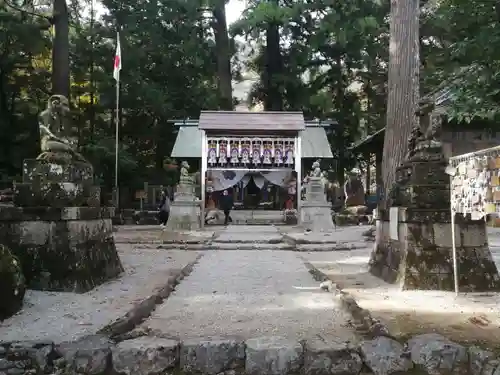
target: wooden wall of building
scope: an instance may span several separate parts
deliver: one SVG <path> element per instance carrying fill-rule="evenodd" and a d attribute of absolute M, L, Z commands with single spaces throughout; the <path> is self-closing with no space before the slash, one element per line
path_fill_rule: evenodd
<path fill-rule="evenodd" d="M 463 154 L 477 151 L 488 148 L 494 147 L 500 145 L 500 133 L 497 133 L 489 131 L 476 131 L 468 130 L 466 131 L 445 131 L 443 134 L 443 148 L 446 157 L 449 157 Z"/>

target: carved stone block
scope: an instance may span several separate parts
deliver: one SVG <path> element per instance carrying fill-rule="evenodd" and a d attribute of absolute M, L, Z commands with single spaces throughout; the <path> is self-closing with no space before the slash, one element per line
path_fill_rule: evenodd
<path fill-rule="evenodd" d="M 450 205 L 450 194 L 449 185 L 409 185 L 406 189 L 406 196 L 403 201 L 405 206 L 418 208 L 441 209 L 449 209 Z"/>
<path fill-rule="evenodd" d="M 23 163 L 23 183 L 46 182 L 63 182 L 86 183 L 92 184 L 94 180 L 93 175 L 93 170 L 90 165 L 78 164 L 67 164 L 69 165 L 55 164 L 44 160 L 32 159 L 25 159 Z"/>
<path fill-rule="evenodd" d="M 96 207 L 100 207 L 100 187 L 88 184 L 69 182 L 43 182 L 39 180 L 31 183 L 15 183 L 14 196 L 13 202 L 16 206 L 23 207 Z"/>
<path fill-rule="evenodd" d="M 437 163 L 421 162 L 416 162 L 411 164 L 411 175 L 409 183 L 415 184 L 436 185 L 450 184 L 450 176 L 445 173 L 444 170 L 446 168 L 446 164 L 441 162 Z"/>

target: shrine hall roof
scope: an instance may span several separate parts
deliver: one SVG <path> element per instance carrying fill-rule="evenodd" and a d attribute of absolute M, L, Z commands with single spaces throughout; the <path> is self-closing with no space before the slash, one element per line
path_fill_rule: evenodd
<path fill-rule="evenodd" d="M 195 120 L 187 126 L 180 125 L 175 143 L 171 153 L 171 157 L 176 158 L 201 158 L 202 130 L 199 129 Z M 330 145 L 324 128 L 321 126 L 308 126 L 304 125 L 305 129 L 301 132 L 302 140 L 302 158 L 314 158 L 329 159 L 333 158 Z"/>
<path fill-rule="evenodd" d="M 302 112 L 290 112 L 282 111 L 278 112 L 268 111 L 261 112 L 243 111 L 201 111 L 199 119 L 198 128 L 205 130 L 229 130 L 240 129 L 243 127 L 249 127 L 254 130 L 259 130 L 296 131 L 305 130 L 305 122 Z"/>

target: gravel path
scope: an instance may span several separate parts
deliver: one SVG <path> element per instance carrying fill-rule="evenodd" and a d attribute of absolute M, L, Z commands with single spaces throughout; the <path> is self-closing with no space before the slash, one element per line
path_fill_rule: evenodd
<path fill-rule="evenodd" d="M 332 294 L 319 290 L 319 285 L 307 271 L 301 259 L 294 252 L 261 250 L 237 251 L 226 250 L 207 252 L 188 277 L 184 279 L 167 301 L 158 307 L 150 318 L 144 322 L 143 326 L 148 327 L 165 336 L 183 339 L 191 337 L 236 336 L 244 338 L 272 335 L 276 335 L 300 339 L 319 335 L 332 337 L 342 340 L 355 340 L 352 328 L 346 328 L 347 314 L 341 311 Z"/>
<path fill-rule="evenodd" d="M 379 319 L 387 325 L 391 334 L 404 336 L 432 332 L 439 333 L 458 342 L 481 342 L 487 345 L 496 345 L 500 336 L 500 317 L 498 313 L 500 306 L 500 293 L 461 293 L 457 298 L 453 291 L 404 291 L 400 289 L 399 284 L 389 284 L 372 275 L 368 271 L 368 263 L 374 243 L 368 243 L 364 249 L 349 251 L 340 251 L 317 253 L 304 253 L 300 255 L 334 280 L 340 288 L 354 296 L 360 306 L 369 310 L 374 318 Z M 500 269 L 500 228 L 488 228 L 488 239 L 491 252 L 498 269 Z"/>
<path fill-rule="evenodd" d="M 0 340 L 41 340 L 46 339 L 58 342 L 66 340 L 72 340 L 96 332 L 106 325 L 127 313 L 135 304 L 151 295 L 154 290 L 166 284 L 169 269 L 178 269 L 195 260 L 197 252 L 170 251 L 149 249 L 145 250 L 137 249 L 130 245 L 116 245 L 126 272 L 118 279 L 104 284 L 87 293 L 80 294 L 53 292 L 27 291 L 23 308 L 20 313 L 0 323 Z"/>

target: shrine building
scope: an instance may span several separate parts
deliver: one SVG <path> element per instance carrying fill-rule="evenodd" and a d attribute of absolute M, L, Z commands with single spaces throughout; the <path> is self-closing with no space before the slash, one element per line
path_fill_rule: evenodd
<path fill-rule="evenodd" d="M 300 210 L 301 180 L 308 171 L 304 172 L 304 165 L 310 165 L 315 160 L 333 159 L 325 128 L 320 122 L 306 122 L 301 112 L 202 111 L 199 120 L 187 120 L 174 122 L 179 129 L 171 155 L 178 160 L 197 159 L 201 161 L 201 187 L 201 199 L 206 201 L 206 196 L 227 189 L 233 189 L 235 200 L 235 208 L 255 208 L 282 210 L 284 201 L 293 196 L 294 207 Z M 259 196 L 256 202 L 249 198 Z"/>

